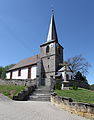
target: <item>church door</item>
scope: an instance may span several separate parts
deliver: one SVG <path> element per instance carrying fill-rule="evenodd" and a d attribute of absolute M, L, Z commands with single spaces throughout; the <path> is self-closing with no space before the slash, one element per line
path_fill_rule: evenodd
<path fill-rule="evenodd" d="M 45 86 L 45 73 L 43 73 L 41 80 L 41 85 L 44 86 Z"/>

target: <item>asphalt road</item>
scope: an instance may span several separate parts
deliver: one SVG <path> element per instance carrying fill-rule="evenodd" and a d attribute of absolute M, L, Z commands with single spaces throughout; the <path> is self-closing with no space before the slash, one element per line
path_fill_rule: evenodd
<path fill-rule="evenodd" d="M 75 115 L 63 110 L 58 108 L 54 106 L 49 102 L 39 102 L 33 101 L 35 102 L 29 101 L 13 101 L 2 95 L 0 95 L 0 120 L 86 120 L 86 119 L 79 116 Z"/>

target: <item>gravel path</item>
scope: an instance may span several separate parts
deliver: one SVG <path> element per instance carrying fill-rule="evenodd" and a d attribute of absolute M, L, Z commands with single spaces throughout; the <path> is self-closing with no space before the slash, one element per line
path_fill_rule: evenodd
<path fill-rule="evenodd" d="M 10 100 L 5 97 L 5 98 L 1 96 L 0 97 L 4 98 L 2 99 L 0 99 L 0 120 L 86 120 L 86 119 L 72 114 L 66 111 L 60 109 L 50 104 L 52 103 L 49 102 L 38 102 L 34 101 L 36 102 L 28 101 L 14 101 Z M 5 99 L 7 100 L 4 100 Z"/>

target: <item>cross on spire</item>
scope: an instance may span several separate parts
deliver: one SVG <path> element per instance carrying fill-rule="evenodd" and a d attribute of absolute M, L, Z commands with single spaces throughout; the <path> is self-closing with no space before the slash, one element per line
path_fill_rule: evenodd
<path fill-rule="evenodd" d="M 54 15 L 54 9 L 52 9 L 52 15 Z"/>
<path fill-rule="evenodd" d="M 58 42 L 58 38 L 57 35 L 55 22 L 54 17 L 54 9 L 52 9 L 52 14 L 50 23 L 49 30 L 47 38 L 47 42 L 51 41 L 55 40 L 54 41 Z"/>
<path fill-rule="evenodd" d="M 53 5 L 51 9 L 52 15 L 54 15 L 54 9 Z"/>

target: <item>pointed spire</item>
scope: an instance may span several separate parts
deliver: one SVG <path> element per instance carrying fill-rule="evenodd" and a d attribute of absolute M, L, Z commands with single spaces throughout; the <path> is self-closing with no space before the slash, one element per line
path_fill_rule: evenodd
<path fill-rule="evenodd" d="M 53 41 L 53 40 L 58 42 L 58 39 L 56 29 L 54 17 L 54 12 L 53 15 L 51 16 L 51 20 L 48 34 L 47 38 L 47 42 L 52 41 Z M 53 12 L 55 11 L 51 11 Z"/>

